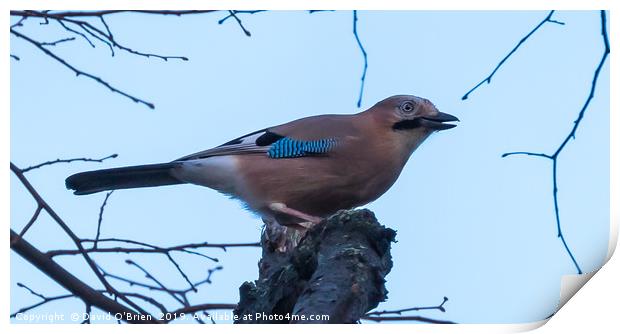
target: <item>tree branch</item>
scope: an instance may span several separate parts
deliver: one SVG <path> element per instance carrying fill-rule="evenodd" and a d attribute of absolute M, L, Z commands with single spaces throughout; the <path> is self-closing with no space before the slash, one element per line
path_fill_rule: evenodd
<path fill-rule="evenodd" d="M 140 306 L 134 303 L 126 297 L 119 294 L 117 290 L 112 286 L 107 281 L 100 271 L 95 263 L 85 251 L 81 244 L 80 240 L 64 221 L 58 215 L 37 192 L 24 175 L 23 171 L 11 162 L 10 165 L 11 170 L 16 176 L 27 190 L 36 202 L 38 206 L 41 206 L 50 216 L 72 240 L 91 269 L 95 274 L 101 283 L 104 285 L 105 289 L 119 298 L 136 310 L 144 315 L 149 315 Z"/>
<path fill-rule="evenodd" d="M 535 28 L 522 38 L 512 50 L 499 62 L 491 73 L 466 93 L 463 95 L 462 100 L 468 99 L 469 95 L 485 83 L 490 84 L 492 78 L 504 63 L 518 50 L 520 46 L 528 40 L 534 33 L 546 23 L 552 23 L 561 25 L 565 24 L 562 22 L 551 19 L 551 18 L 555 11 L 551 10 L 548 14 Z"/>
<path fill-rule="evenodd" d="M 119 303 L 107 297 L 92 288 L 67 271 L 38 250 L 12 230 L 10 232 L 10 241 L 11 249 L 36 267 L 66 289 L 87 303 L 114 314 L 122 314 L 124 319 L 128 319 L 127 322 L 146 323 L 157 323 L 152 316 L 150 320 L 144 318 L 145 314 L 139 314 Z M 39 295 L 45 301 L 46 297 Z"/>
<path fill-rule="evenodd" d="M 416 307 L 406 308 L 395 310 L 387 310 L 371 312 L 368 313 L 364 316 L 377 316 L 390 314 L 394 314 L 401 315 L 402 313 L 414 311 L 427 310 L 438 310 L 442 312 L 445 312 L 444 304 L 448 301 L 448 298 L 444 296 L 443 300 L 440 304 L 436 306 Z"/>
<path fill-rule="evenodd" d="M 361 79 L 360 90 L 358 99 L 357 104 L 358 109 L 361 105 L 365 82 L 366 74 L 368 66 L 368 59 L 367 54 L 362 44 L 357 31 L 357 20 L 358 22 L 357 14 L 357 10 L 353 10 L 353 33 L 356 41 L 361 52 L 363 57 L 364 63 Z"/>
<path fill-rule="evenodd" d="M 368 311 L 374 308 L 386 298 L 387 292 L 384 285 L 385 278 L 392 266 L 390 251 L 390 244 L 394 241 L 395 231 L 384 227 L 377 222 L 372 212 L 365 210 L 342 211 L 308 231 L 296 247 L 284 254 L 275 248 L 264 233 L 262 239 L 263 255 L 259 265 L 259 279 L 253 283 L 247 282 L 240 287 L 240 302 L 234 312 L 238 318 L 237 323 L 280 323 L 284 322 L 301 323 L 306 322 L 355 323 Z M 274 319 L 258 319 L 252 318 L 256 313 L 274 316 Z M 312 321 L 310 315 L 321 315 L 330 317 Z M 287 319 L 287 315 L 296 317 Z"/>
<path fill-rule="evenodd" d="M 181 289 L 177 289 L 163 288 L 158 285 L 153 285 L 141 282 L 123 277 L 109 273 L 101 269 L 104 275 L 104 276 L 112 278 L 126 283 L 130 286 L 135 286 L 145 288 L 152 291 L 156 291 L 163 292 L 169 294 L 175 294 L 179 296 L 183 301 L 187 300 L 187 294 L 195 291 L 191 288 Z M 208 270 L 208 273 L 206 278 L 197 282 L 193 282 L 193 286 L 197 288 L 198 287 L 204 284 L 212 284 L 211 278 L 212 274 L 217 271 L 224 269 L 221 265 L 216 267 Z M 173 298 L 177 300 L 177 298 Z"/>
<path fill-rule="evenodd" d="M 61 11 L 50 13 L 49 11 L 48 14 L 60 17 L 101 17 L 107 15 L 121 13 L 135 13 L 159 15 L 165 15 L 178 16 L 208 13 L 215 12 L 218 10 L 101 10 L 97 11 Z M 33 17 L 44 17 L 38 11 L 10 10 L 10 16 Z"/>
<path fill-rule="evenodd" d="M 22 173 L 25 173 L 38 168 L 45 166 L 47 166 L 59 163 L 69 163 L 77 161 L 90 162 L 102 162 L 108 159 L 110 159 L 118 157 L 118 154 L 113 154 L 106 157 L 98 159 L 84 158 L 61 159 L 57 159 L 52 161 L 48 161 L 35 165 L 25 168 L 21 169 Z"/>
<path fill-rule="evenodd" d="M 78 35 L 87 41 L 92 48 L 96 47 L 91 38 L 107 45 L 113 57 L 115 55 L 114 48 L 120 49 L 129 53 L 148 58 L 157 58 L 166 61 L 170 59 L 189 60 L 183 56 L 170 56 L 138 51 L 123 45 L 117 41 L 104 17 L 112 14 L 133 13 L 156 15 L 165 15 L 179 16 L 217 12 L 217 10 L 111 10 L 89 11 L 46 11 L 24 10 L 10 10 L 10 16 L 21 17 L 19 21 L 11 26 L 11 32 L 16 36 L 25 40 L 34 45 L 40 50 L 72 71 L 78 76 L 83 75 L 108 88 L 113 92 L 126 97 L 137 103 L 145 105 L 154 110 L 154 104 L 134 96 L 117 88 L 96 75 L 79 70 L 65 60 L 44 47 L 76 39 L 74 38 L 67 38 L 51 42 L 39 42 L 13 29 L 23 26 L 23 21 L 30 17 L 45 19 L 44 24 L 48 24 L 50 20 L 55 21 L 68 32 Z M 368 64 L 368 56 L 360 40 L 357 29 L 357 11 L 353 10 L 353 34 L 364 60 L 364 65 L 361 80 L 357 107 L 361 106 Z M 246 29 L 238 14 L 256 14 L 265 10 L 228 10 L 228 15 L 219 20 L 219 25 L 231 18 L 235 20 L 246 36 L 251 36 L 250 30 Z M 98 18 L 102 25 L 103 29 L 84 19 Z M 323 12 L 327 10 L 309 10 L 308 13 Z M 11 55 L 12 59 L 19 61 L 19 57 Z"/>
<path fill-rule="evenodd" d="M 390 321 L 413 321 L 426 323 L 437 324 L 455 324 L 455 322 L 448 321 L 444 320 L 439 320 L 421 316 L 365 316 L 361 319 L 377 322 Z"/>
<path fill-rule="evenodd" d="M 97 230 L 95 238 L 93 244 L 93 248 L 96 249 L 98 245 L 99 237 L 100 239 L 101 225 L 102 223 L 104 210 L 108 200 L 111 195 L 114 191 L 113 190 L 108 192 L 107 192 L 104 200 L 100 208 L 98 219 Z"/>
<path fill-rule="evenodd" d="M 251 37 L 251 33 L 244 26 L 242 22 L 237 16 L 236 14 L 241 13 L 242 11 L 228 10 L 229 14 L 229 15 L 218 21 L 218 24 L 222 24 L 224 22 L 229 18 L 233 17 L 246 36 Z M 247 13 L 252 14 L 262 11 L 244 11 L 243 12 Z"/>
<path fill-rule="evenodd" d="M 602 56 L 595 70 L 588 95 L 585 102 L 580 110 L 571 130 L 552 155 L 523 151 L 506 153 L 501 156 L 504 157 L 515 155 L 524 155 L 544 158 L 552 161 L 552 188 L 554 208 L 557 231 L 557 235 L 579 274 L 582 274 L 582 270 L 579 265 L 567 243 L 561 228 L 561 225 L 557 192 L 558 192 L 557 169 L 559 156 L 571 139 L 575 139 L 576 132 L 594 95 L 601 70 L 605 63 L 610 51 L 606 21 L 606 14 L 604 10 L 600 10 L 601 33 L 604 49 Z"/>
<path fill-rule="evenodd" d="M 203 248 L 216 248 L 225 249 L 229 247 L 260 247 L 260 243 L 210 243 L 206 242 L 202 243 L 197 243 L 183 244 L 174 246 L 164 247 L 149 244 L 137 241 L 125 239 L 111 238 L 98 239 L 98 243 L 105 242 L 122 242 L 139 245 L 142 245 L 148 248 L 138 247 L 100 247 L 86 248 L 83 250 L 87 253 L 163 253 L 163 254 L 175 251 L 202 256 L 215 262 L 219 262 L 217 258 L 210 257 L 201 253 L 191 251 L 188 249 Z M 53 257 L 63 255 L 77 255 L 82 253 L 76 249 L 62 249 L 60 250 L 51 250 L 46 253 L 48 256 Z M 95 239 L 81 239 L 81 243 L 86 243 L 95 242 Z"/>
<path fill-rule="evenodd" d="M 113 86 L 99 77 L 85 72 L 78 69 L 73 66 L 60 57 L 41 45 L 41 42 L 36 41 L 20 33 L 13 29 L 9 31 L 14 35 L 30 43 L 39 49 L 43 52 L 50 57 L 63 65 L 72 71 L 78 76 L 82 75 L 91 79 L 97 82 L 111 90 L 112 92 L 117 93 L 128 98 L 137 103 L 143 104 L 147 106 L 151 109 L 154 109 L 154 104 L 133 96 Z"/>

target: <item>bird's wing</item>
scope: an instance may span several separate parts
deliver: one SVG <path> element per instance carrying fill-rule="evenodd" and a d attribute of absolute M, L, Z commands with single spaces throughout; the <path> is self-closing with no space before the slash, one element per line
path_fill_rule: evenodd
<path fill-rule="evenodd" d="M 257 140 L 268 133 L 268 129 L 263 129 L 232 140 L 216 147 L 185 156 L 176 160 L 177 161 L 182 161 L 206 158 L 211 156 L 232 155 L 254 153 L 265 153 L 270 147 L 258 145 Z"/>
<path fill-rule="evenodd" d="M 298 120 L 278 126 L 257 131 L 235 139 L 219 146 L 183 157 L 175 161 L 182 161 L 207 158 L 213 156 L 249 154 L 265 154 L 274 159 L 283 158 L 294 158 L 308 156 L 324 155 L 337 146 L 342 130 L 346 130 L 347 120 L 339 115 L 324 115 L 311 117 Z"/>

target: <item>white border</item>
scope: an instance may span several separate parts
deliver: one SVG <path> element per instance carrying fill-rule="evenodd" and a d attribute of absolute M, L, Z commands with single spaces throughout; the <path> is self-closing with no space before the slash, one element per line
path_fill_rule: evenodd
<path fill-rule="evenodd" d="M 418 3 L 413 1 L 331 0 L 296 1 L 276 0 L 251 1 L 247 0 L 193 1 L 174 2 L 158 0 L 106 1 L 76 1 L 6 0 L 0 2 L 4 14 L 0 20 L 5 27 L 9 25 L 8 9 L 96 9 L 105 8 L 138 9 L 152 8 L 165 9 L 364 9 L 473 10 L 492 10 L 509 9 L 532 10 L 553 9 L 564 10 L 587 9 L 613 9 L 609 14 L 610 28 L 610 41 L 615 41 L 619 26 L 614 10 L 619 2 L 612 0 L 587 1 L 567 0 L 560 1 L 538 0 L 505 1 L 479 0 L 475 1 L 441 0 L 425 1 Z M 564 278 L 562 285 L 578 290 L 594 274 L 593 282 L 575 297 L 575 301 L 569 303 L 550 320 L 549 325 L 537 331 L 544 333 L 559 333 L 590 330 L 600 333 L 618 332 L 619 327 L 616 314 L 619 297 L 617 280 L 620 276 L 620 262 L 616 256 L 603 267 L 598 274 L 592 273 L 588 277 Z M 441 325 L 368 324 L 363 326 L 330 325 L 329 330 L 365 332 L 388 329 L 399 333 L 413 330 L 427 332 L 492 333 L 526 331 L 542 326 L 546 321 L 536 323 L 508 325 Z M 0 123 L 0 131 L 2 135 L 2 160 L 5 166 L 9 163 L 10 113 L 9 91 L 10 83 L 9 33 L 5 33 L 0 46 L 5 58 L 2 67 L 5 78 L 2 82 L 2 105 L 4 121 Z M 618 114 L 617 96 L 611 93 L 611 154 L 611 186 L 610 203 L 619 203 L 619 181 L 617 173 L 620 169 L 618 158 L 620 135 L 618 125 L 620 121 Z M 0 276 L 3 294 L 2 313 L 6 315 L 3 323 L 4 331 L 28 333 L 47 329 L 46 325 L 9 325 L 9 274 L 5 271 L 4 275 Z M 225 325 L 210 326 L 206 328 L 202 325 L 185 325 L 182 331 L 239 332 L 258 329 L 256 327 Z M 611 206 L 610 240 L 607 261 L 611 258 L 617 244 L 619 215 L 618 206 Z M 1 180 L 4 189 L 0 203 L 0 212 L 4 212 L 5 222 L 9 222 L 10 199 L 9 192 L 9 174 L 7 170 Z M 150 332 L 157 331 L 179 331 L 175 326 L 117 326 L 114 331 Z M 74 325 L 52 325 L 53 329 L 71 332 L 83 331 L 85 328 Z M 290 331 L 290 326 L 261 325 L 260 329 L 273 332 Z M 311 325 L 296 325 L 295 332 L 314 332 L 318 328 Z M 611 66 L 611 91 L 617 91 L 617 70 Z M 110 328 L 96 325 L 87 327 L 90 332 L 108 332 Z M 9 252 L 5 252 L 2 261 L 2 268 L 9 268 Z M 613 49 L 606 66 L 618 61 Z M 573 295 L 564 288 L 563 297 Z"/>

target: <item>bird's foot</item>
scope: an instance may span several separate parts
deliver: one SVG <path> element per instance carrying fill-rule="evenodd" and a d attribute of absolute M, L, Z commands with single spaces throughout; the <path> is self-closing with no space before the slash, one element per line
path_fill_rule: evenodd
<path fill-rule="evenodd" d="M 321 217 L 313 216 L 289 207 L 283 203 L 278 202 L 269 204 L 269 208 L 273 211 L 289 215 L 300 219 L 305 222 L 298 224 L 300 225 L 305 223 L 316 224 L 320 223 L 323 219 Z"/>

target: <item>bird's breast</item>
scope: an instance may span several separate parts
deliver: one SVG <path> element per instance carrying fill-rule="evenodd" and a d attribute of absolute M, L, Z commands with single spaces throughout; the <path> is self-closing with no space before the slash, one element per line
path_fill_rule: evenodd
<path fill-rule="evenodd" d="M 247 202 L 250 207 L 259 212 L 264 211 L 270 203 L 281 202 L 294 209 L 316 216 L 324 216 L 332 214 L 341 209 L 347 209 L 366 204 L 378 198 L 395 182 L 402 167 L 372 158 L 364 158 L 359 154 L 331 154 L 326 156 L 308 157 L 285 159 L 271 159 L 264 155 L 246 155 L 238 157 L 241 185 L 238 196 Z"/>

